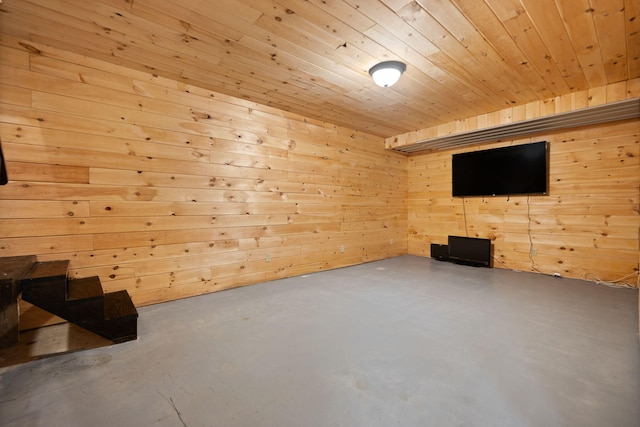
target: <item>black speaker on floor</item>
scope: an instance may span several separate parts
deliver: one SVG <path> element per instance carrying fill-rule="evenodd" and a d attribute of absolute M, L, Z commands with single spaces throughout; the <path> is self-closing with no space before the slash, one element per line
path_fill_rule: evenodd
<path fill-rule="evenodd" d="M 448 261 L 449 259 L 449 250 L 448 245 L 438 244 L 431 243 L 431 257 L 437 260 L 444 261 Z"/>
<path fill-rule="evenodd" d="M 491 240 L 487 239 L 455 236 L 448 236 L 449 256 L 449 260 L 455 263 L 483 267 L 491 267 Z"/>

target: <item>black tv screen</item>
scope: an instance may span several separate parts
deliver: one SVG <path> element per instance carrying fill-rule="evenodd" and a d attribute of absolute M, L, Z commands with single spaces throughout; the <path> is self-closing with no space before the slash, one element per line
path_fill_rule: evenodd
<path fill-rule="evenodd" d="M 548 176 L 547 141 L 539 142 L 478 151 L 456 154 L 452 155 L 452 193 L 454 197 L 538 194 L 547 194 Z"/>

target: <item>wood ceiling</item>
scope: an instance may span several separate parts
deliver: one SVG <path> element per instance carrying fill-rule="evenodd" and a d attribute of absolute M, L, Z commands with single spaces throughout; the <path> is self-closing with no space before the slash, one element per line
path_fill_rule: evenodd
<path fill-rule="evenodd" d="M 0 31 L 5 39 L 22 39 L 130 67 L 313 118 L 386 137 L 537 100 L 640 77 L 640 0 L 183 0 L 175 2 L 164 0 L 4 0 L 0 7 Z M 367 73 L 370 67 L 383 60 L 402 60 L 408 69 L 393 88 L 378 88 Z"/>

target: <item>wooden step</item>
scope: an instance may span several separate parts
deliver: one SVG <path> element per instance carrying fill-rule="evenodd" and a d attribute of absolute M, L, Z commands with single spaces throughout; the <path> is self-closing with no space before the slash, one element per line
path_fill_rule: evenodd
<path fill-rule="evenodd" d="M 24 277 L 21 281 L 27 283 L 45 280 L 62 278 L 66 279 L 68 272 L 69 260 L 57 260 L 55 261 L 47 261 L 35 263 L 29 272 Z"/>
<path fill-rule="evenodd" d="M 19 286 L 20 281 L 32 268 L 36 262 L 36 256 L 26 256 L 4 257 L 0 258 L 0 306 L 15 302 L 20 291 Z"/>
<path fill-rule="evenodd" d="M 122 290 L 105 294 L 105 320 L 112 320 L 120 318 L 133 317 L 137 318 L 138 314 L 136 309 L 127 291 L 126 290 Z"/>
<path fill-rule="evenodd" d="M 20 292 L 20 281 L 36 262 L 36 258 L 33 254 L 28 256 L 0 257 L 0 348 L 5 348 L 18 343 L 19 335 L 19 319 L 18 296 Z"/>
<path fill-rule="evenodd" d="M 124 290 L 115 292 L 106 293 L 104 297 L 104 319 L 100 322 L 89 322 L 80 324 L 85 328 L 116 343 L 134 340 L 137 338 L 137 323 L 138 313 L 127 291 Z"/>
<path fill-rule="evenodd" d="M 25 276 L 20 281 L 20 285 L 22 289 L 22 298 L 26 301 L 62 317 L 60 313 L 64 313 L 64 308 L 66 301 L 66 289 L 69 260 L 62 260 L 56 261 L 37 262 Z"/>
<path fill-rule="evenodd" d="M 104 319 L 104 294 L 100 280 L 98 276 L 78 279 L 69 279 L 67 283 L 67 295 L 65 307 L 65 318 L 80 325 L 88 321 L 96 321 Z"/>
<path fill-rule="evenodd" d="M 103 299 L 104 294 L 100 280 L 98 276 L 91 276 L 91 277 L 76 279 L 69 279 L 67 287 L 67 301 L 71 303 L 86 299 Z"/>
<path fill-rule="evenodd" d="M 22 290 L 23 300 L 29 302 L 54 314 L 70 321 L 116 343 L 137 339 L 137 321 L 138 313 L 126 290 L 104 294 L 99 277 L 95 276 L 82 279 L 68 279 L 69 260 L 56 261 L 36 262 L 19 281 Z"/>
<path fill-rule="evenodd" d="M 17 281 L 23 278 L 26 273 L 31 269 L 36 262 L 36 256 L 32 255 L 26 256 L 0 257 L 0 281 L 12 280 Z"/>

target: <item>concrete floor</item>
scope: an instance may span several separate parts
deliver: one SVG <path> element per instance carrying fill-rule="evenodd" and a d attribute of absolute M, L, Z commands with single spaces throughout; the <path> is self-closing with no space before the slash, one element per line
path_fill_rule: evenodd
<path fill-rule="evenodd" d="M 616 289 L 577 280 L 558 279 L 536 274 L 460 266 L 412 256 L 402 257 L 267 283 L 140 309 L 138 341 L 42 359 L 0 370 L 0 425 L 5 426 L 296 426 L 634 426 L 640 426 L 640 345 L 638 339 L 637 290 Z"/>

